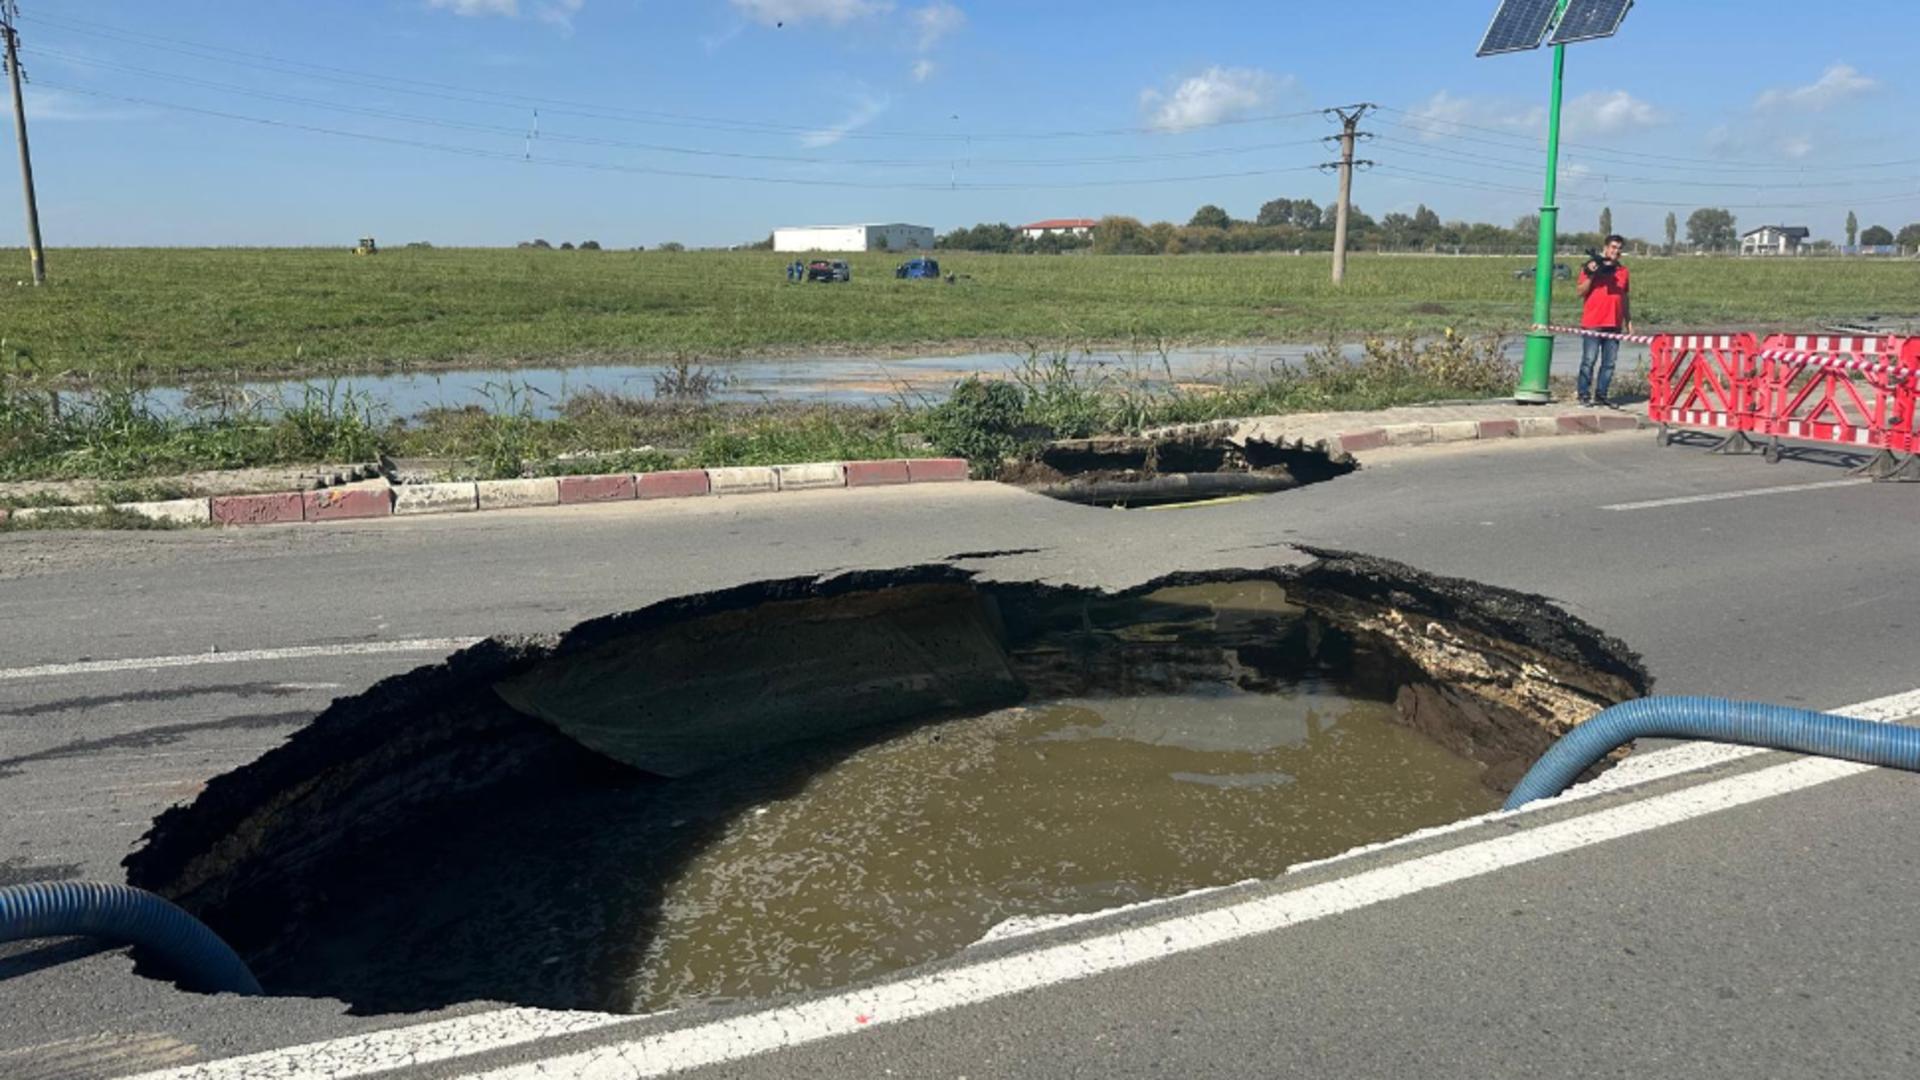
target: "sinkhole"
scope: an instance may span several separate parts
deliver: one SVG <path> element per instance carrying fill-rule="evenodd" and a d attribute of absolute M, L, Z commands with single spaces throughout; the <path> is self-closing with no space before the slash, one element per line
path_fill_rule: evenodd
<path fill-rule="evenodd" d="M 1289 566 L 1177 575 L 1116 592 L 982 579 L 947 565 L 756 583 L 587 622 L 558 637 L 494 639 L 340 701 L 281 747 L 211 783 L 194 803 L 165 812 L 127 863 L 130 883 L 161 892 L 205 920 L 240 951 L 271 993 L 339 998 L 360 1013 L 415 1011 L 470 1001 L 637 1012 L 835 987 L 956 954 L 1008 923 L 1091 911 L 1282 873 L 1288 866 L 1488 810 L 1558 733 L 1606 705 L 1646 693 L 1649 677 L 1623 645 L 1539 599 L 1347 554 L 1308 550 Z"/>
<path fill-rule="evenodd" d="M 1139 436 L 1111 436 L 1055 441 L 1044 446 L 1033 460 L 1007 467 L 998 478 L 1053 498 L 1092 506 L 1136 508 L 1281 492 L 1338 478 L 1358 468 L 1351 456 L 1318 443 L 1237 436 L 1231 424 L 1214 423 L 1175 428 Z"/>

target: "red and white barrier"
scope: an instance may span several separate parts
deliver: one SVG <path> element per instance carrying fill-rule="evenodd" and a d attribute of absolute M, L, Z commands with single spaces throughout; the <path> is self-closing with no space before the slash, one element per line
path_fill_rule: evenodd
<path fill-rule="evenodd" d="M 1820 442 L 1878 451 L 1862 471 L 1879 479 L 1920 479 L 1920 338 L 1804 335 L 1775 335 L 1758 344 L 1752 335 L 1657 335 L 1651 348 L 1649 417 L 1661 425 L 1663 443 L 1669 427 L 1717 428 L 1733 432 L 1722 450 L 1737 453 L 1759 450 L 1750 436 L 1766 436 L 1766 458 L 1779 460 L 1782 439 Z"/>
<path fill-rule="evenodd" d="M 1755 359 L 1756 343 L 1751 334 L 1721 335 L 1657 335 L 1651 342 L 1649 375 L 1650 383 L 1649 417 L 1659 424 L 1688 427 L 1708 427 L 1747 432 L 1758 428 L 1763 406 Z"/>
<path fill-rule="evenodd" d="M 1899 360 L 1904 343 L 1898 338 L 1843 336 L 1775 336 L 1762 343 L 1759 360 L 1767 399 L 1766 422 L 1761 430 L 1771 436 L 1893 451 L 1895 428 L 1911 422 L 1910 393 L 1913 371 Z"/>
<path fill-rule="evenodd" d="M 1896 415 L 1889 418 L 1889 449 L 1895 452 L 1904 453 L 1920 457 L 1920 338 L 1905 340 L 1902 344 L 1899 361 L 1910 373 L 1898 383 L 1899 389 L 1896 396 Z"/>

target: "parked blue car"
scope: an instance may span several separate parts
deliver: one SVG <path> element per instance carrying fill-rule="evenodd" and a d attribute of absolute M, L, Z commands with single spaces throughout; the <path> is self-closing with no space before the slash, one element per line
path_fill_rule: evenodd
<path fill-rule="evenodd" d="M 896 267 L 896 278 L 905 279 L 936 279 L 940 277 L 940 267 L 934 258 L 917 257 Z"/>

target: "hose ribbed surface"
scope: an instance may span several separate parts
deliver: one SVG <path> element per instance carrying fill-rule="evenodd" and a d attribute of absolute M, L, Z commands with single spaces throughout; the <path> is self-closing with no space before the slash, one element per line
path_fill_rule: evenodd
<path fill-rule="evenodd" d="M 1804 753 L 1920 772 L 1920 729 L 1867 721 L 1784 706 L 1701 697 L 1655 697 L 1623 703 L 1607 709 L 1564 735 L 1528 772 L 1504 804 L 1507 810 L 1563 792 L 1581 773 L 1621 745 L 1642 738 L 1670 738 L 1713 741 Z"/>
<path fill-rule="evenodd" d="M 138 946 L 155 952 L 186 985 L 209 991 L 258 996 L 263 990 L 241 958 L 204 924 L 168 900 L 147 891 L 123 885 L 61 881 L 0 887 L 0 943 L 34 938 L 80 936 L 100 938 L 117 944 Z"/>

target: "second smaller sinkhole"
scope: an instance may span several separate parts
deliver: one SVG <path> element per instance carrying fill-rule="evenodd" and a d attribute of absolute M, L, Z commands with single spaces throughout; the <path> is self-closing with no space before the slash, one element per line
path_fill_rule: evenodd
<path fill-rule="evenodd" d="M 1313 446 L 1253 439 L 1235 441 L 1227 432 L 1209 427 L 1148 436 L 1112 436 L 1058 441 L 1045 446 L 1035 460 L 1010 467 L 1000 478 L 1054 498 L 1090 505 L 1130 508 L 1279 492 L 1331 480 L 1351 472 L 1357 467 L 1349 456 Z"/>

